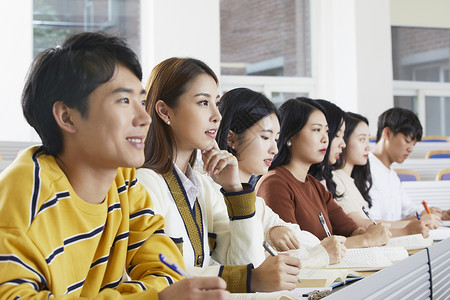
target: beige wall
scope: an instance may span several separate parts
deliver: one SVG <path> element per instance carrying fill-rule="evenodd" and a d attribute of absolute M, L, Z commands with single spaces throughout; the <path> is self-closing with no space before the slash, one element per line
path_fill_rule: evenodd
<path fill-rule="evenodd" d="M 434 27 L 441 27 L 450 28 L 450 1 L 446 0 L 390 0 L 390 8 L 391 24 L 398 26 Z"/>

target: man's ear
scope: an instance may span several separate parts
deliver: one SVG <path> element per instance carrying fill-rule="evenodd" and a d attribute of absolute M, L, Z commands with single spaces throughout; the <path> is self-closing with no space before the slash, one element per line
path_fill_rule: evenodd
<path fill-rule="evenodd" d="M 52 111 L 56 122 L 61 129 L 69 133 L 76 133 L 77 129 L 73 121 L 73 114 L 76 110 L 69 107 L 61 101 L 57 101 L 53 104 L 53 108 Z"/>
<path fill-rule="evenodd" d="M 170 121 L 169 108 L 166 103 L 162 100 L 158 100 L 155 105 L 155 110 L 158 115 L 166 124 L 170 124 Z"/>
<path fill-rule="evenodd" d="M 384 139 L 385 140 L 389 140 L 393 135 L 393 134 L 390 128 L 389 127 L 385 127 L 382 132 L 382 136 Z"/>
<path fill-rule="evenodd" d="M 236 133 L 235 133 L 231 130 L 229 130 L 228 135 L 227 142 L 227 146 L 230 148 L 234 149 L 235 145 L 236 142 L 237 144 L 237 137 L 238 137 Z"/>

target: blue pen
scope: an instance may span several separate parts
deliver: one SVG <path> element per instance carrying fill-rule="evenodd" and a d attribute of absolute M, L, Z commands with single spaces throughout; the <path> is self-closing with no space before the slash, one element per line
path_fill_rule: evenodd
<path fill-rule="evenodd" d="M 416 216 L 418 220 L 421 220 L 419 213 L 416 211 Z"/>
<path fill-rule="evenodd" d="M 180 267 L 179 266 L 164 255 L 161 253 L 158 255 L 162 263 L 163 263 L 171 269 L 186 278 L 192 278 L 193 276 Z"/>

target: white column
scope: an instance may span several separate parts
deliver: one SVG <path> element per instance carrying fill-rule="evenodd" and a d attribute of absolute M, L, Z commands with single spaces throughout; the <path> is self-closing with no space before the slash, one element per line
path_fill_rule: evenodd
<path fill-rule="evenodd" d="M 26 74 L 32 61 L 33 26 L 32 25 L 32 0 L 23 0 L 19 1 L 0 1 L 0 35 L 2 39 L 2 47 L 0 47 L 0 89 L 1 93 L 0 100 L 0 140 L 7 141 L 39 141 L 38 136 L 25 120 L 22 113 L 20 100 Z"/>
<path fill-rule="evenodd" d="M 141 54 L 144 73 L 144 84 L 152 68 L 158 63 L 167 58 L 175 56 L 180 57 L 193 57 L 201 60 L 208 64 L 218 76 L 220 72 L 220 0 L 198 0 L 194 1 L 176 0 L 155 0 L 151 1 L 145 0 L 141 0 L 141 26 L 142 52 Z"/>
<path fill-rule="evenodd" d="M 326 0 L 311 1 L 312 11 L 313 33 L 313 75 L 317 81 L 317 90 L 314 96 L 332 101 L 345 110 L 362 114 L 369 119 L 371 132 L 375 136 L 377 118 L 380 113 L 393 106 L 393 83 L 391 43 L 390 6 L 389 0 L 342 0 L 336 1 Z"/>

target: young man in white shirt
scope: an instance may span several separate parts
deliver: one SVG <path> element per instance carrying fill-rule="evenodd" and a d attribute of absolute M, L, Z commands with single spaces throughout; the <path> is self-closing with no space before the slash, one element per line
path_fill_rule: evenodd
<path fill-rule="evenodd" d="M 378 124 L 376 145 L 371 154 L 369 154 L 370 166 L 373 183 L 370 193 L 372 199 L 373 205 L 371 209 L 372 216 L 376 219 L 392 221 L 396 221 L 416 218 L 416 212 L 420 212 L 421 218 L 432 230 L 439 226 L 441 219 L 450 219 L 450 214 L 449 210 L 445 211 L 435 207 L 431 207 L 431 214 L 428 214 L 416 205 L 412 203 L 405 191 L 396 173 L 391 167 L 392 163 L 403 163 L 408 157 L 417 142 L 421 140 L 422 136 L 422 127 L 416 115 L 410 110 L 399 108 L 391 108 L 380 115 L 378 119 Z"/>

